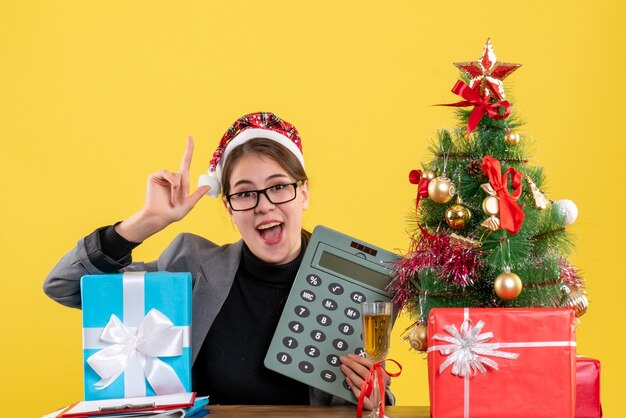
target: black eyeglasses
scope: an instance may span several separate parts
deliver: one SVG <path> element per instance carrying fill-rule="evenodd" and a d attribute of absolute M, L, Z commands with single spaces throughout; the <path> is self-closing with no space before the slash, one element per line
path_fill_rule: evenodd
<path fill-rule="evenodd" d="M 263 193 L 271 204 L 282 204 L 294 200 L 296 197 L 296 189 L 304 183 L 300 180 L 292 183 L 279 184 L 260 190 L 249 190 L 226 195 L 225 197 L 230 206 L 233 211 L 244 211 L 256 208 L 259 202 L 259 196 Z"/>

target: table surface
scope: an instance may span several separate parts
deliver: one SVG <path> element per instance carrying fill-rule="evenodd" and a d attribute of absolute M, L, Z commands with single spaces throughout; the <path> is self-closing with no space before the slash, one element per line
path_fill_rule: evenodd
<path fill-rule="evenodd" d="M 352 406 L 259 406 L 233 405 L 210 405 L 206 408 L 211 411 L 207 418 L 220 417 L 237 417 L 241 418 L 258 417 L 297 418 L 337 417 L 344 418 L 356 418 L 356 407 Z M 387 406 L 385 409 L 385 415 L 390 418 L 430 418 L 429 408 L 425 406 Z M 367 417 L 366 412 L 362 416 Z"/>

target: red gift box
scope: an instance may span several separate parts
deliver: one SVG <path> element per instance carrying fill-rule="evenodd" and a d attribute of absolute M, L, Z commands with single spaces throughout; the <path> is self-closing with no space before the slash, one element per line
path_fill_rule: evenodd
<path fill-rule="evenodd" d="M 576 363 L 576 401 L 575 418 L 597 418 L 602 417 L 602 412 L 600 398 L 600 360 L 578 356 Z"/>
<path fill-rule="evenodd" d="M 526 309 L 496 308 L 435 308 L 430 311 L 428 329 L 428 359 L 431 414 L 433 418 L 457 417 L 496 417 L 553 418 L 570 417 L 574 416 L 576 352 L 574 313 L 571 309 L 534 308 Z"/>

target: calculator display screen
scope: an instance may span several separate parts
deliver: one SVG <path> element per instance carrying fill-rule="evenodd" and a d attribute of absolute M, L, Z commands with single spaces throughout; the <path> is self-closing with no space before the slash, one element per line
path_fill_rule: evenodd
<path fill-rule="evenodd" d="M 361 282 L 379 289 L 384 290 L 389 282 L 389 277 L 381 273 L 345 259 L 329 252 L 323 251 L 319 259 L 319 266 L 340 274 L 347 277 L 352 278 Z"/>

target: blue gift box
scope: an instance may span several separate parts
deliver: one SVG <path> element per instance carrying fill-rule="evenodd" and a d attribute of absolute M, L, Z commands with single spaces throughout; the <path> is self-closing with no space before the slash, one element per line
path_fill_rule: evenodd
<path fill-rule="evenodd" d="M 154 272 L 127 272 L 120 274 L 98 275 L 86 275 L 81 278 L 81 286 L 83 321 L 84 383 L 85 400 L 94 400 L 157 395 L 191 391 L 191 298 L 192 286 L 190 273 Z"/>

